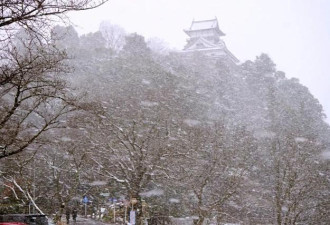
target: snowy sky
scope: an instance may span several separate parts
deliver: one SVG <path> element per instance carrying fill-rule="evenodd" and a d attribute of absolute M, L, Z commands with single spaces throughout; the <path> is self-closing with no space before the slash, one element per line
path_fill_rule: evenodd
<path fill-rule="evenodd" d="M 330 4 L 330 0 L 205 0 L 111 0 L 104 5 L 94 10 L 69 14 L 79 34 L 98 31 L 100 22 L 106 20 L 121 26 L 128 32 L 136 32 L 148 38 L 153 37 L 161 38 L 173 48 L 182 49 L 185 44 L 187 37 L 182 30 L 190 27 L 192 19 L 198 20 L 218 18 L 220 28 L 226 35 L 224 39 L 230 51 L 241 61 L 254 60 L 256 56 L 265 53 L 269 54 L 277 65 L 278 70 L 284 71 L 289 78 L 294 77 L 298 78 L 302 84 L 308 87 L 311 92 L 323 105 L 326 114 L 330 117 Z M 326 120 L 330 123 L 330 118 Z"/>

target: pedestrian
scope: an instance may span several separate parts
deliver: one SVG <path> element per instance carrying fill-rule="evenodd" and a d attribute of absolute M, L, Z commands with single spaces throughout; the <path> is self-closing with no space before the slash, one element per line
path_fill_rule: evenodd
<path fill-rule="evenodd" d="M 77 214 L 77 210 L 75 207 L 72 212 L 72 217 L 73 219 L 75 225 L 76 223 Z"/>
<path fill-rule="evenodd" d="M 92 218 L 96 218 L 97 208 L 95 206 L 93 207 Z"/>
<path fill-rule="evenodd" d="M 70 216 L 70 212 L 71 214 L 70 209 L 68 206 L 66 209 L 66 216 L 67 224 L 69 224 Z"/>

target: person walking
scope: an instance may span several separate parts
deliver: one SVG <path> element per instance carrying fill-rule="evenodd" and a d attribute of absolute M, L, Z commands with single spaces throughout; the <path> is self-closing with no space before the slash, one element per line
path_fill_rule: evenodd
<path fill-rule="evenodd" d="M 74 222 L 74 224 L 76 224 L 77 214 L 77 210 L 75 207 L 72 212 L 72 218 Z"/>
<path fill-rule="evenodd" d="M 70 217 L 71 211 L 70 213 L 70 209 L 68 206 L 66 209 L 66 219 L 68 225 L 69 223 Z"/>

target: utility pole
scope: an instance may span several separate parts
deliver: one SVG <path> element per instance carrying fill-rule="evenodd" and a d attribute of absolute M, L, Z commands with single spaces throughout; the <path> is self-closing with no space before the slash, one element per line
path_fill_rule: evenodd
<path fill-rule="evenodd" d="M 33 162 L 33 200 L 35 203 L 36 195 L 36 186 L 35 182 L 36 178 L 35 180 L 36 176 L 36 170 L 35 161 L 35 157 L 34 155 Z M 33 214 L 35 214 L 35 207 L 33 204 Z"/>

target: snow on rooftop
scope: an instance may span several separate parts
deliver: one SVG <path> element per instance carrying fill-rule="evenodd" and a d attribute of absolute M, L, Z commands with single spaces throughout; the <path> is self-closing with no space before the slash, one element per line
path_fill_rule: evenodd
<path fill-rule="evenodd" d="M 191 26 L 190 29 L 191 30 L 200 30 L 207 29 L 216 28 L 218 24 L 216 19 L 212 20 L 197 21 L 193 21 Z"/>

